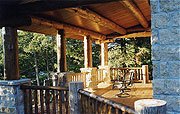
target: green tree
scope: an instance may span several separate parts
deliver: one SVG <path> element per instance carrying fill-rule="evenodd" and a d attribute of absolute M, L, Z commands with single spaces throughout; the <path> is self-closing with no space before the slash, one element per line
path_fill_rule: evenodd
<path fill-rule="evenodd" d="M 81 40 L 69 39 L 68 37 L 66 44 L 67 42 L 66 46 L 67 46 L 66 52 L 67 60 L 68 71 L 79 72 L 80 72 L 80 68 L 83 68 L 84 58 L 83 42 Z"/>
<path fill-rule="evenodd" d="M 3 43 L 1 33 L 1 28 L 0 31 L 0 79 L 3 79 L 4 73 L 3 67 L 4 69 L 3 65 L 4 67 L 3 63 L 4 65 L 3 61 L 4 57 L 3 59 Z"/>
<path fill-rule="evenodd" d="M 55 45 L 55 41 L 53 37 L 44 35 L 42 34 L 33 33 L 20 31 L 18 32 L 19 40 L 19 61 L 21 72 L 21 77 L 23 75 L 27 77 L 31 77 L 32 79 L 32 75 L 36 75 L 37 80 L 39 80 L 39 73 L 43 72 L 44 73 L 48 74 L 50 70 L 51 71 L 54 71 L 54 64 L 56 60 L 56 55 L 55 57 L 53 56 L 57 54 L 56 53 L 54 49 Z M 47 77 L 49 76 L 47 75 L 46 75 Z"/>
<path fill-rule="evenodd" d="M 152 63 L 151 62 L 151 53 L 150 49 L 151 47 L 150 42 L 150 38 L 139 38 L 137 39 L 117 39 L 115 43 L 111 43 L 109 46 L 109 65 L 112 67 L 135 67 L 142 66 L 144 64 L 148 64 L 151 70 Z"/>
<path fill-rule="evenodd" d="M 67 60 L 68 71 L 79 72 L 80 72 L 80 68 L 83 68 L 84 66 L 84 54 L 83 41 L 80 40 L 70 39 L 68 37 L 67 42 L 67 48 L 66 52 Z M 100 45 L 94 44 L 93 42 L 92 47 L 92 54 L 93 62 L 93 66 L 96 67 L 100 65 Z"/>

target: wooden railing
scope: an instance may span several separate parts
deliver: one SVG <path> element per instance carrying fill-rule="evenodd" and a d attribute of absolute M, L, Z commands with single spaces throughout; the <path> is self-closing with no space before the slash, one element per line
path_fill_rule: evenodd
<path fill-rule="evenodd" d="M 145 79 L 143 78 L 148 78 L 148 75 L 144 76 L 146 74 L 143 74 L 143 70 L 142 67 L 135 67 L 133 68 L 110 68 L 110 75 L 112 79 L 119 77 L 117 76 L 122 76 L 123 75 L 129 71 L 131 71 L 129 70 L 133 71 L 133 73 L 134 77 L 133 75 L 134 81 L 141 81 L 141 82 Z"/>
<path fill-rule="evenodd" d="M 96 79 L 98 83 L 103 82 L 104 81 L 104 77 L 108 74 L 107 73 L 106 69 L 98 69 L 98 74 L 97 79 Z"/>
<path fill-rule="evenodd" d="M 66 79 L 67 83 L 74 81 L 84 82 L 84 88 L 86 84 L 86 73 L 67 73 Z"/>
<path fill-rule="evenodd" d="M 25 105 L 24 106 L 25 110 L 25 114 L 68 114 L 69 105 L 68 102 L 68 89 L 66 88 L 57 87 L 49 86 L 35 86 L 21 85 L 21 89 L 23 90 L 24 94 L 24 101 Z"/>
<path fill-rule="evenodd" d="M 81 99 L 80 98 L 81 102 L 81 110 L 82 114 L 136 114 L 136 112 L 132 109 L 122 104 L 114 102 L 114 101 L 109 100 L 105 98 L 88 92 L 83 90 L 79 90 L 79 94 Z"/>

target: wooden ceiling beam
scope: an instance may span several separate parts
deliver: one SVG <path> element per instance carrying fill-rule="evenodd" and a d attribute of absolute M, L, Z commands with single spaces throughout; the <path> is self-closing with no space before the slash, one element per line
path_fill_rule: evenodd
<path fill-rule="evenodd" d="M 67 24 L 54 21 L 52 21 L 42 18 L 36 17 L 32 17 L 32 23 L 34 23 L 38 25 L 49 26 L 47 27 L 52 27 L 58 30 L 61 29 L 65 29 L 65 31 L 68 31 L 66 32 L 71 33 L 84 36 L 90 35 L 91 37 L 95 39 L 103 40 L 107 37 L 105 35 L 89 30 L 78 27 L 71 25 Z"/>
<path fill-rule="evenodd" d="M 66 10 L 73 12 L 77 14 L 81 17 L 94 22 L 100 25 L 112 30 L 121 34 L 126 34 L 126 29 L 125 29 L 117 24 L 108 19 L 104 17 L 103 17 L 95 12 L 88 9 L 75 8 L 71 8 Z"/>
<path fill-rule="evenodd" d="M 87 5 L 101 3 L 105 3 L 110 2 L 117 1 L 119 0 L 32 0 L 32 2 L 25 2 L 20 3 L 18 7 L 18 12 L 19 10 L 20 14 L 31 14 L 43 12 L 48 11 L 56 10 L 65 8 L 76 7 Z"/>
<path fill-rule="evenodd" d="M 151 32 L 136 32 L 138 33 L 133 33 L 125 35 L 119 36 L 114 37 L 114 39 L 121 38 L 138 38 L 147 37 L 151 37 Z"/>
<path fill-rule="evenodd" d="M 150 27 L 146 28 L 138 27 L 133 27 L 131 28 L 127 28 L 127 33 L 142 32 L 145 31 L 151 31 L 151 28 Z"/>
<path fill-rule="evenodd" d="M 126 7 L 129 9 L 129 10 L 136 18 L 144 28 L 147 28 L 148 26 L 148 22 L 138 7 L 130 0 L 123 0 L 119 2 L 121 3 Z"/>

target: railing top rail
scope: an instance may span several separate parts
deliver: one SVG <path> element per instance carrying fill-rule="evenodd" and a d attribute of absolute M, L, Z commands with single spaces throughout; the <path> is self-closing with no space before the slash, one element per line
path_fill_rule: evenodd
<path fill-rule="evenodd" d="M 90 97 L 97 100 L 97 101 L 110 105 L 115 108 L 119 109 L 125 112 L 127 112 L 131 114 L 132 113 L 133 114 L 137 114 L 137 112 L 129 107 L 119 103 L 113 101 L 105 98 L 101 96 L 93 94 L 84 90 L 79 90 L 79 93 Z"/>
<path fill-rule="evenodd" d="M 123 70 L 132 69 L 142 69 L 142 67 L 128 67 L 124 68 L 110 68 L 111 70 L 114 69 L 114 70 L 119 69 Z"/>
<path fill-rule="evenodd" d="M 65 91 L 69 91 L 68 88 L 61 87 L 49 86 L 41 86 L 27 85 L 21 85 L 21 89 L 27 89 L 40 90 L 54 90 Z"/>

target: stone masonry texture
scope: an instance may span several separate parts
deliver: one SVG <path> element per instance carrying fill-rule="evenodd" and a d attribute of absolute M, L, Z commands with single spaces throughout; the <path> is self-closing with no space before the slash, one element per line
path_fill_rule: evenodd
<path fill-rule="evenodd" d="M 152 50 L 153 72 L 153 97 L 159 99 L 161 99 L 167 101 L 167 114 L 180 114 L 180 0 L 150 0 L 151 8 L 152 20 L 151 18 L 152 38 L 151 36 Z"/>
<path fill-rule="evenodd" d="M 0 114 L 24 114 L 24 101 L 23 92 L 20 88 L 20 85 L 25 83 L 29 83 L 29 79 L 20 79 L 22 80 L 18 80 L 10 81 L 0 80 Z"/>

